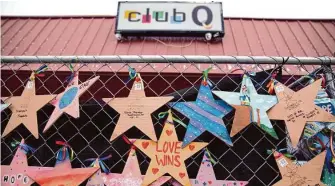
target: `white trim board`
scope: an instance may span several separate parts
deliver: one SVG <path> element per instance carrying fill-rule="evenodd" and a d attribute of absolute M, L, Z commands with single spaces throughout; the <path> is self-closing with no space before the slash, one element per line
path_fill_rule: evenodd
<path fill-rule="evenodd" d="M 250 18 L 273 19 L 328 19 L 335 20 L 335 0 L 266 0 L 221 0 L 223 3 L 223 13 L 224 17 L 239 18 Z M 1 0 L 1 12 L 2 16 L 115 16 L 117 9 L 117 0 L 40 0 Z M 205 2 L 203 1 L 193 0 L 199 2 Z M 156 1 L 154 0 L 146 0 L 149 1 Z"/>

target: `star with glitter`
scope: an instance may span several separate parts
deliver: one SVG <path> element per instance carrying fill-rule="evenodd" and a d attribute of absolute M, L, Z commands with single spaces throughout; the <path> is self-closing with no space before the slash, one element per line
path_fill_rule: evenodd
<path fill-rule="evenodd" d="M 274 129 L 266 112 L 276 104 L 278 103 L 276 96 L 268 95 L 264 95 L 258 94 L 249 76 L 245 75 L 243 77 L 240 93 L 235 92 L 219 91 L 213 91 L 213 93 L 226 102 L 231 105 L 235 108 L 235 115 L 234 120 L 232 126 L 231 135 L 233 136 L 239 132 L 252 122 L 257 124 L 258 126 L 269 134 L 276 139 L 279 139 Z"/>
<path fill-rule="evenodd" d="M 176 110 L 185 116 L 189 118 L 189 123 L 187 126 L 187 130 L 183 142 L 182 147 L 184 147 L 190 143 L 194 140 L 204 132 L 207 131 L 226 143 L 231 146 L 233 145 L 222 118 L 226 115 L 231 111 L 232 111 L 232 107 L 227 104 L 221 100 L 215 100 L 211 92 L 209 85 L 201 84 L 198 95 L 196 101 L 186 102 L 175 102 L 169 103 L 169 106 Z"/>
<path fill-rule="evenodd" d="M 217 180 L 209 157 L 210 155 L 207 154 L 210 152 L 205 151 L 201 164 L 200 168 L 197 175 L 196 179 L 190 179 L 191 181 L 192 186 L 206 185 L 211 186 L 211 185 L 216 186 L 245 186 L 249 183 L 246 181 L 241 181 L 221 180 Z M 174 180 L 172 183 L 172 185 L 177 186 L 181 186 L 180 183 L 179 183 Z"/>
<path fill-rule="evenodd" d="M 101 175 L 103 182 L 106 186 L 139 186 L 142 184 L 144 176 L 142 176 L 140 170 L 138 161 L 135 150 L 136 149 L 132 148 L 129 153 L 125 166 L 122 173 L 121 174 L 117 173 L 102 173 Z M 172 178 L 169 176 L 163 176 L 155 181 L 155 182 L 151 183 L 150 186 L 158 186 L 162 185 Z"/>

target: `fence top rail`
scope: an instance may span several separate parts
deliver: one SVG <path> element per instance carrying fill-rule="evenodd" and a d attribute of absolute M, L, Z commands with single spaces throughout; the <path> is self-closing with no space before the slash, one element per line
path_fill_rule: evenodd
<path fill-rule="evenodd" d="M 259 56 L 194 56 L 188 55 L 184 56 L 180 55 L 115 55 L 111 56 L 1 56 L 1 62 L 4 63 L 206 63 L 229 64 L 237 64 L 235 63 L 244 64 L 278 64 L 305 65 L 335 65 L 335 57 L 329 57 L 325 56 L 321 57 L 281 57 Z"/>

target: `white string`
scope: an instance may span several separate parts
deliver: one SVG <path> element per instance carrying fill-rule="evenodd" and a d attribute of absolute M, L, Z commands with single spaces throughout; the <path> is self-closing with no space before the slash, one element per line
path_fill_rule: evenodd
<path fill-rule="evenodd" d="M 179 45 L 174 45 L 165 43 L 165 42 L 160 40 L 157 38 L 151 38 L 162 44 L 169 47 L 181 48 L 185 48 L 188 47 L 193 43 L 194 39 L 192 40 L 191 41 L 189 44 L 183 46 Z"/>

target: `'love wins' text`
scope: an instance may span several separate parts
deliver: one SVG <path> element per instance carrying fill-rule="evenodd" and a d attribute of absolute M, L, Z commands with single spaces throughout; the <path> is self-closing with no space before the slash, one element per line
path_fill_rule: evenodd
<path fill-rule="evenodd" d="M 179 156 L 181 149 L 181 142 L 172 142 L 166 141 L 161 145 L 157 144 L 156 148 L 156 152 L 160 152 L 157 154 L 156 155 L 156 160 L 158 165 L 161 166 L 173 166 L 180 167 L 181 163 L 180 162 L 180 154 Z"/>

